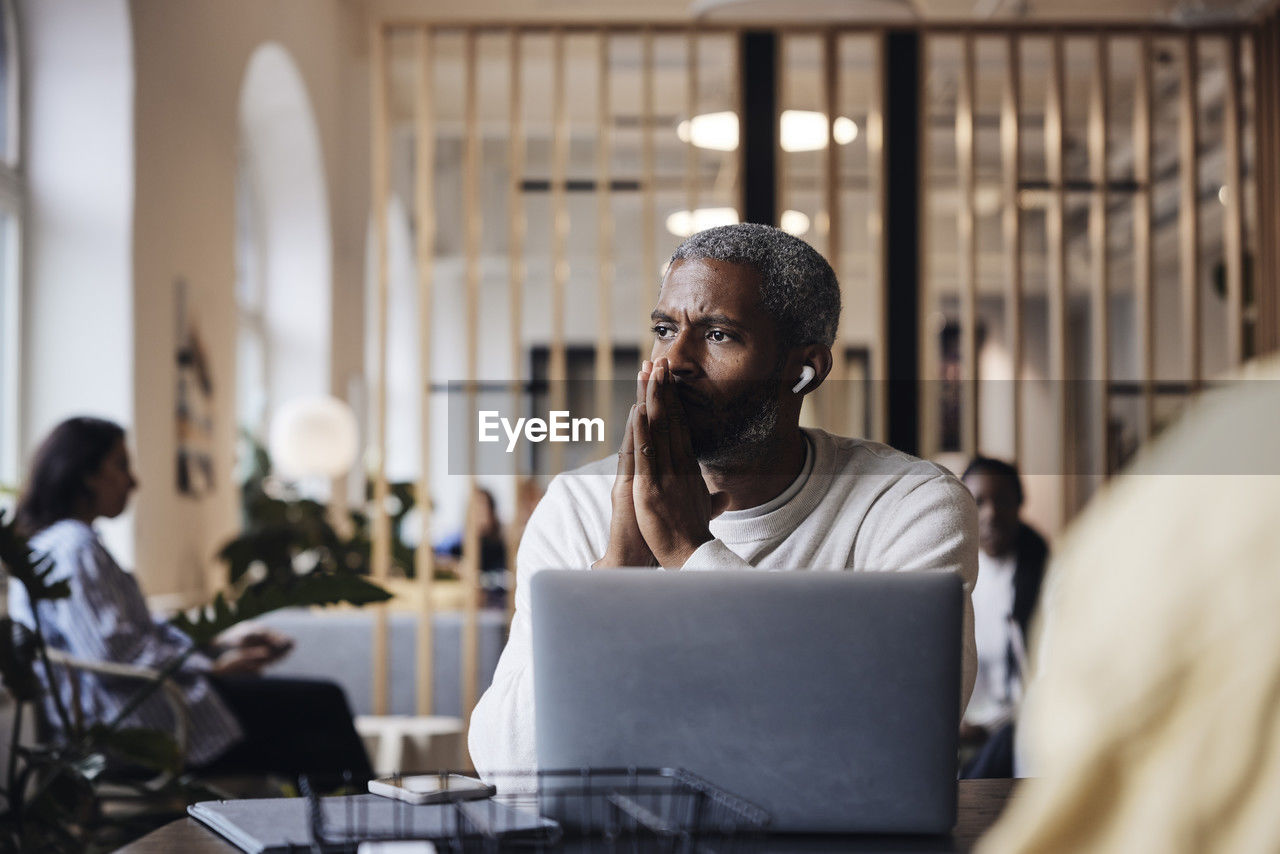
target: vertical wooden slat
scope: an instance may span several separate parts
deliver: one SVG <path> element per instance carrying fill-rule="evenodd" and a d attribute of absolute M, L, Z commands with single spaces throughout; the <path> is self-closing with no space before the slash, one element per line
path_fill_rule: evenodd
<path fill-rule="evenodd" d="M 1268 353 L 1280 347 L 1280 12 L 1273 12 L 1266 26 L 1268 56 L 1265 98 L 1259 106 L 1259 114 L 1267 121 L 1269 146 L 1258 152 L 1260 161 L 1265 161 L 1265 169 L 1268 176 L 1267 193 L 1268 214 L 1262 239 L 1267 247 L 1269 255 L 1268 278 L 1258 280 L 1259 353 Z"/>
<path fill-rule="evenodd" d="M 417 213 L 416 249 L 418 274 L 419 386 L 421 419 L 420 438 L 421 469 L 416 492 L 420 524 L 420 539 L 415 554 L 415 572 L 420 596 L 417 632 L 416 672 L 417 678 L 417 710 L 419 715 L 432 715 L 434 650 L 432 587 L 435 565 L 431 533 L 432 509 L 430 499 L 431 417 L 433 285 L 434 246 L 436 227 L 434 194 L 435 132 L 434 126 L 432 32 L 427 27 L 417 31 L 418 72 L 416 76 L 415 135 L 416 152 L 415 209 Z"/>
<path fill-rule="evenodd" d="M 825 233 L 827 260 L 835 272 L 842 291 L 846 291 L 841 252 L 841 174 L 839 148 L 835 138 L 835 124 L 839 111 L 839 78 L 838 33 L 832 29 L 823 36 L 822 46 L 824 112 L 827 117 L 827 140 L 823 163 L 823 198 L 822 207 L 826 224 Z M 818 399 L 824 401 L 826 410 L 822 426 L 841 435 L 853 435 L 849 421 L 849 406 L 847 368 L 844 356 L 844 345 L 837 333 L 837 340 L 833 343 L 834 355 L 832 370 L 827 379 L 823 394 Z"/>
<path fill-rule="evenodd" d="M 1068 337 L 1064 170 L 1064 120 L 1065 82 L 1063 36 L 1055 32 L 1050 43 L 1049 81 L 1044 120 L 1045 155 L 1049 192 L 1048 206 L 1046 211 L 1047 277 L 1049 316 L 1049 377 L 1053 388 L 1054 416 L 1057 425 L 1056 438 L 1059 450 L 1058 466 L 1060 489 L 1059 521 L 1064 523 L 1070 515 L 1070 432 L 1067 409 L 1067 341 Z"/>
<path fill-rule="evenodd" d="M 613 299 L 615 258 L 611 186 L 610 83 L 609 49 L 610 37 L 607 30 L 602 29 L 599 34 L 597 65 L 598 88 L 596 142 L 596 190 L 598 206 L 597 256 L 599 266 L 597 296 L 598 313 L 595 369 L 597 415 L 604 418 L 606 423 L 611 423 L 613 388 Z"/>
<path fill-rule="evenodd" d="M 976 392 L 977 364 L 977 242 L 974 205 L 976 160 L 975 153 L 975 86 L 974 39 L 970 33 L 961 37 L 961 57 L 955 120 L 955 133 L 958 180 L 957 224 L 959 257 L 958 280 L 961 309 L 961 447 L 966 456 L 976 456 L 978 444 L 978 418 Z"/>
<path fill-rule="evenodd" d="M 1256 313 L 1255 328 L 1255 355 L 1266 354 L 1280 345 L 1280 262 L 1280 94 L 1278 53 L 1280 49 L 1280 12 L 1275 12 L 1255 28 L 1253 36 L 1254 70 L 1255 154 L 1258 272 L 1254 279 Z"/>
<path fill-rule="evenodd" d="M 519 29 L 513 29 L 510 34 L 508 96 L 508 168 L 507 203 L 509 336 L 511 344 L 510 381 L 509 399 L 513 408 L 519 407 L 522 399 L 523 350 L 522 345 L 523 311 L 523 295 L 526 272 L 524 253 L 526 221 L 521 190 L 524 170 L 524 150 L 522 41 Z M 517 575 L 515 561 L 521 529 L 516 519 L 506 527 L 507 551 L 507 618 L 509 623 L 515 611 Z M 511 472 L 515 486 L 513 512 L 517 518 L 520 512 L 521 475 L 518 455 L 511 454 Z"/>
<path fill-rule="evenodd" d="M 1244 361 L 1243 334 L 1244 194 L 1242 178 L 1241 85 L 1240 65 L 1241 61 L 1240 38 L 1238 32 L 1227 36 L 1227 82 L 1224 97 L 1225 208 L 1224 225 L 1224 250 L 1226 273 L 1227 311 L 1227 349 L 1229 365 L 1234 366 Z"/>
<path fill-rule="evenodd" d="M 877 30 L 874 39 L 873 79 L 871 83 L 866 129 L 869 179 L 870 211 L 868 218 L 868 240 L 873 259 L 872 282 L 879 297 L 872 353 L 872 398 L 868 403 L 873 409 L 874 440 L 884 442 L 888 436 L 888 315 L 889 296 L 887 245 L 884 233 L 888 201 L 885 182 L 884 111 L 883 98 L 887 58 L 885 30 Z"/>
<path fill-rule="evenodd" d="M 551 339 L 549 369 L 551 410 L 558 411 L 566 410 L 567 359 L 565 335 L 565 318 L 566 296 L 569 280 L 569 263 L 567 253 L 569 222 L 566 187 L 569 144 L 568 110 L 566 86 L 566 53 L 565 36 L 562 29 L 556 29 L 553 35 L 552 148 L 551 193 L 552 211 L 552 240 Z M 553 474 L 563 470 L 563 443 L 551 443 L 551 465 Z"/>
<path fill-rule="evenodd" d="M 1259 341 L 1259 352 L 1266 353 L 1280 348 L 1280 11 L 1273 11 L 1266 26 L 1268 37 L 1268 58 L 1267 94 L 1259 113 L 1268 120 L 1270 145 L 1259 153 L 1260 159 L 1265 159 L 1268 177 L 1268 214 L 1264 238 L 1270 255 L 1269 275 L 1267 279 L 1258 281 Z"/>
<path fill-rule="evenodd" d="M 1184 378 L 1194 390 L 1200 383 L 1202 366 L 1202 332 L 1200 319 L 1199 270 L 1200 261 L 1198 179 L 1198 62 L 1195 36 L 1187 34 L 1182 37 L 1183 59 L 1180 69 L 1179 134 L 1179 230 L 1182 316 L 1182 337 L 1184 344 Z"/>
<path fill-rule="evenodd" d="M 1268 282 L 1277 282 L 1268 265 L 1270 252 L 1268 226 L 1267 167 L 1265 152 L 1276 148 L 1267 149 L 1267 111 L 1265 103 L 1266 83 L 1262 77 L 1267 67 L 1262 35 L 1265 26 L 1259 24 L 1243 39 L 1250 69 L 1250 82 L 1248 91 L 1251 101 L 1249 120 L 1251 124 L 1252 159 L 1245 174 L 1244 187 L 1248 204 L 1249 226 L 1247 232 L 1246 251 L 1252 253 L 1254 262 L 1251 278 L 1253 285 L 1252 306 L 1246 307 L 1245 323 L 1251 339 L 1246 344 L 1249 356 L 1254 357 L 1266 351 L 1260 333 L 1261 311 L 1267 300 Z"/>
<path fill-rule="evenodd" d="M 1005 300 L 1005 326 L 1008 331 L 1008 346 L 1012 368 L 1010 401 L 1012 421 L 1013 459 L 1022 462 L 1022 393 L 1020 376 L 1024 357 L 1022 315 L 1023 286 L 1022 241 L 1019 193 L 1021 147 L 1020 124 L 1021 94 L 1020 40 L 1018 34 L 1010 33 L 1006 35 L 1006 60 L 1002 90 L 1000 127 L 1002 175 L 1002 232 L 1005 261 L 1006 295 Z"/>
<path fill-rule="evenodd" d="M 775 208 L 771 222 L 776 225 L 780 223 L 781 212 L 789 208 L 789 194 L 791 186 L 789 171 L 790 160 L 781 146 L 782 124 L 782 113 L 786 111 L 788 104 L 790 65 L 788 61 L 792 37 L 785 33 L 777 33 L 776 95 L 775 138 L 775 150 L 774 154 L 776 199 Z M 740 125 L 739 146 L 743 147 L 744 143 L 745 123 Z M 742 119 L 746 120 L 744 111 Z"/>
<path fill-rule="evenodd" d="M 1276 281 L 1276 272 L 1273 262 L 1274 235 L 1271 230 L 1274 215 L 1276 190 L 1271 181 L 1272 174 L 1269 160 L 1277 149 L 1272 133 L 1270 118 L 1273 107 L 1269 102 L 1273 89 L 1273 76 L 1277 71 L 1272 64 L 1268 35 L 1268 24 L 1262 23 L 1252 33 L 1254 114 L 1254 173 L 1257 233 L 1255 244 L 1257 253 L 1254 328 L 1255 354 L 1267 352 L 1266 313 L 1270 293 Z"/>
<path fill-rule="evenodd" d="M 743 220 L 744 212 L 742 208 L 743 190 L 742 184 L 744 172 L 744 147 L 742 137 L 744 132 L 743 109 L 743 83 L 740 71 L 742 67 L 742 50 L 743 32 L 733 31 L 726 34 L 729 40 L 729 85 L 726 102 L 734 110 L 738 125 L 739 143 L 731 161 L 732 180 L 725 183 L 723 188 L 734 200 L 734 205 L 739 221 Z"/>
<path fill-rule="evenodd" d="M 1140 434 L 1144 441 L 1151 438 L 1154 432 L 1154 266 L 1153 243 L 1153 111 L 1152 107 L 1153 47 L 1150 34 L 1144 34 L 1140 43 L 1139 69 L 1135 80 L 1134 111 L 1134 172 L 1138 190 L 1135 196 L 1133 222 L 1133 251 L 1135 275 L 1136 329 L 1138 376 L 1142 393 Z"/>
<path fill-rule="evenodd" d="M 1109 318 L 1108 221 L 1108 139 L 1109 117 L 1108 91 L 1109 67 L 1109 42 L 1103 34 L 1095 38 L 1095 58 L 1090 90 L 1088 121 L 1088 143 L 1090 175 L 1093 188 L 1090 196 L 1089 235 L 1091 262 L 1091 317 L 1094 376 L 1089 386 L 1093 388 L 1097 416 L 1095 449 L 1096 473 L 1109 475 L 1109 424 L 1110 402 Z"/>
<path fill-rule="evenodd" d="M 374 408 L 375 420 L 374 436 L 375 454 L 371 541 L 371 574 L 375 581 L 385 581 L 389 576 L 391 552 L 390 523 L 387 506 L 388 488 L 386 473 L 387 429 L 388 290 L 389 286 L 387 249 L 388 233 L 387 207 L 389 198 L 388 128 L 389 120 L 387 66 L 385 53 L 388 31 L 379 23 L 372 28 L 371 57 L 371 99 L 374 112 L 371 145 L 372 200 L 374 209 L 376 284 L 376 382 Z M 375 605 L 372 644 L 372 706 L 374 715 L 387 714 L 389 684 L 388 673 L 388 607 L 384 604 Z"/>
<path fill-rule="evenodd" d="M 1258 116 L 1267 124 L 1267 146 L 1257 152 L 1260 173 L 1266 175 L 1266 218 L 1261 220 L 1260 245 L 1266 247 L 1268 260 L 1266 278 L 1258 278 L 1257 294 L 1258 312 L 1258 352 L 1265 353 L 1280 347 L 1280 12 L 1272 12 L 1263 32 L 1267 58 L 1265 83 L 1266 87 L 1257 103 Z"/>
<path fill-rule="evenodd" d="M 835 122 L 840 113 L 838 34 L 834 31 L 828 31 L 823 38 L 823 90 L 824 112 L 827 117 L 827 139 L 823 167 L 823 206 L 826 222 L 825 236 L 827 260 L 838 274 L 841 267 L 840 188 L 841 183 L 840 148 L 835 135 Z"/>
<path fill-rule="evenodd" d="M 481 154 L 478 121 L 478 84 L 477 35 L 475 29 L 467 29 L 464 39 L 464 61 L 465 65 L 464 108 L 465 139 L 463 173 L 463 197 L 466 309 L 465 346 L 465 367 L 467 386 L 467 412 L 477 411 L 477 354 L 481 279 L 480 270 L 480 246 L 482 223 L 482 202 L 479 183 Z M 468 442 L 468 470 L 470 484 L 462 555 L 460 564 L 464 596 L 464 616 L 461 647 L 461 679 L 464 722 L 468 720 L 478 698 L 477 685 L 478 635 L 477 624 L 480 572 L 480 536 L 474 507 L 477 488 L 476 473 L 477 463 L 475 442 Z"/>
<path fill-rule="evenodd" d="M 684 185 L 686 206 L 690 214 L 691 228 L 696 231 L 698 227 L 694 221 L 699 202 L 699 190 L 697 177 L 698 161 L 698 147 L 692 143 L 693 122 L 697 113 L 699 96 L 698 85 L 699 37 L 696 29 L 690 29 L 686 35 L 686 95 L 685 112 L 688 117 L 690 132 L 690 141 L 685 147 L 685 164 Z"/>
<path fill-rule="evenodd" d="M 656 303 L 653 282 L 658 273 L 658 264 L 656 242 L 656 179 L 654 133 L 655 109 L 654 62 L 654 37 L 651 29 L 645 28 L 642 34 L 642 112 L 641 133 L 642 239 L 643 245 L 641 259 L 642 266 L 639 285 L 642 289 L 640 320 L 640 359 L 645 360 L 650 355 L 653 336 L 648 310 Z"/>
<path fill-rule="evenodd" d="M 920 316 L 918 320 L 920 365 L 920 441 L 921 457 L 932 458 L 937 455 L 940 447 L 940 384 L 939 330 L 932 328 L 937 304 L 937 295 L 926 227 L 931 213 L 929 188 L 931 184 L 932 159 L 928 154 L 932 147 L 932 130 L 929 119 L 929 100 L 928 83 L 934 63 L 934 37 L 925 33 L 921 38 L 919 81 L 919 126 L 921 143 L 918 164 L 920 179 L 918 227 L 919 233 L 918 244 L 922 249 L 919 267 Z"/>

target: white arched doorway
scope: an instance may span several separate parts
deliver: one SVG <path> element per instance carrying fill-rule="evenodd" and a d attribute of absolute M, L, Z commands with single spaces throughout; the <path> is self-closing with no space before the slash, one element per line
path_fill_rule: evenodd
<path fill-rule="evenodd" d="M 303 79 L 286 48 L 270 41 L 258 47 L 250 58 L 241 91 L 239 110 L 240 134 L 237 180 L 236 256 L 237 262 L 237 422 L 262 440 L 273 411 L 292 397 L 328 393 L 331 331 L 332 249 L 328 198 L 318 131 Z"/>

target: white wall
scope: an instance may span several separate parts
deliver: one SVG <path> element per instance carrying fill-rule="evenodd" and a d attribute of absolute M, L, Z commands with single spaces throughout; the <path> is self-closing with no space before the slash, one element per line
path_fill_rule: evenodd
<path fill-rule="evenodd" d="M 234 286 L 235 195 L 240 96 L 251 56 L 263 42 L 276 41 L 294 60 L 313 110 L 334 229 L 358 220 L 360 233 L 332 237 L 333 311 L 347 311 L 352 299 L 345 289 L 359 290 L 360 260 L 348 257 L 354 245 L 362 248 L 368 162 L 360 139 L 368 133 L 368 104 L 350 80 L 361 75 L 367 32 L 356 4 L 307 0 L 134 0 L 131 6 L 136 60 L 136 144 L 137 172 L 133 244 L 135 301 L 134 386 L 139 392 L 136 419 L 142 489 L 137 496 L 137 567 L 145 590 L 197 601 L 221 581 L 220 568 L 212 560 L 217 547 L 238 529 L 237 494 L 232 478 L 235 435 L 235 319 Z M 173 282 L 178 276 L 188 281 L 190 309 L 210 352 L 214 382 L 216 491 L 201 500 L 179 497 L 174 481 Z M 345 376 L 359 365 L 344 343 L 333 352 L 330 376 Z M 358 322 L 350 336 L 359 339 Z"/>
<path fill-rule="evenodd" d="M 252 232 L 248 237 L 256 242 L 254 257 L 262 263 L 256 273 L 261 292 L 265 339 L 265 406 L 268 419 L 281 404 L 293 398 L 327 393 L 330 388 L 332 253 L 328 198 L 319 136 L 305 83 L 287 49 L 274 41 L 260 45 L 251 57 L 240 97 L 240 154 L 250 186 L 241 188 L 255 207 Z"/>
<path fill-rule="evenodd" d="M 24 466 L 34 448 L 52 426 L 70 415 L 89 414 L 109 418 L 131 428 L 134 423 L 134 303 L 131 242 L 133 199 L 133 48 L 126 0 L 28 0 L 20 5 L 21 33 L 25 43 L 25 143 L 28 204 L 25 237 L 25 276 L 23 306 L 21 454 Z M 123 564 L 130 565 L 133 555 L 130 516 L 103 526 L 108 543 Z"/>

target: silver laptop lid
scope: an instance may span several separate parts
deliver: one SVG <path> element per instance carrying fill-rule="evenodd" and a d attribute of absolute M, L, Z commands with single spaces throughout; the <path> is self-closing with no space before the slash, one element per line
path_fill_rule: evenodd
<path fill-rule="evenodd" d="M 542 571 L 531 581 L 538 761 L 540 768 L 681 766 L 771 812 L 774 831 L 946 833 L 955 822 L 962 599 L 962 581 L 952 573 L 576 571 Z"/>

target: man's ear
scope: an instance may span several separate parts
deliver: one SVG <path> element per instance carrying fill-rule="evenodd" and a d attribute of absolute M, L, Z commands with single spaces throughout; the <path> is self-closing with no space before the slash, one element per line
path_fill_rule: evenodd
<path fill-rule="evenodd" d="M 821 344 L 812 344 L 797 348 L 789 362 L 790 371 L 785 378 L 787 385 L 792 388 L 803 379 L 808 378 L 808 372 L 804 371 L 805 366 L 812 368 L 813 374 L 796 392 L 807 394 L 818 388 L 831 372 L 833 365 L 833 358 L 830 348 Z"/>

